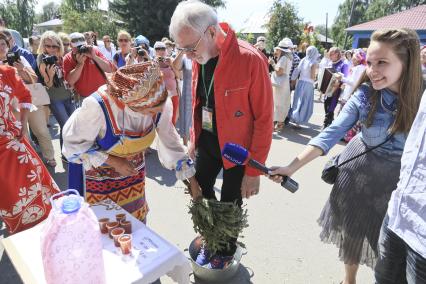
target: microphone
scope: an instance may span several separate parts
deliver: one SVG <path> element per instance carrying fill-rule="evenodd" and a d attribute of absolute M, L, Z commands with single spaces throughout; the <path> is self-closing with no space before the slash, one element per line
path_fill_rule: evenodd
<path fill-rule="evenodd" d="M 226 143 L 222 151 L 222 156 L 229 161 L 237 165 L 244 165 L 248 164 L 248 165 L 257 169 L 267 174 L 272 170 L 267 167 L 256 160 L 250 158 L 250 155 L 247 149 L 246 149 L 240 145 L 233 143 Z M 295 193 L 298 189 L 298 183 L 289 177 L 287 176 L 283 176 L 283 180 L 280 185 L 285 188 L 290 192 Z"/>

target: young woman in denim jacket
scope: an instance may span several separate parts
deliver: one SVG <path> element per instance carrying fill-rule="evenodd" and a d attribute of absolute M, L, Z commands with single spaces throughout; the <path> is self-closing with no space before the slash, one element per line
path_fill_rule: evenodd
<path fill-rule="evenodd" d="M 320 237 L 324 242 L 336 244 L 339 248 L 339 256 L 345 265 L 345 273 L 344 284 L 356 284 L 356 275 L 359 264 L 366 264 L 373 268 L 377 258 L 377 245 L 381 224 L 386 212 L 388 201 L 398 181 L 401 156 L 407 136 L 419 106 L 422 88 L 422 81 L 419 54 L 419 42 L 416 32 L 406 29 L 394 29 L 390 30 L 380 30 L 373 33 L 367 53 L 367 69 L 360 84 L 333 123 L 316 137 L 311 140 L 305 150 L 288 165 L 284 167 L 277 168 L 271 172 L 271 179 L 279 182 L 281 178 L 273 175 L 291 176 L 304 165 L 316 158 L 327 153 L 359 119 L 361 123 L 361 131 L 347 146 L 340 156 L 339 162 L 343 162 L 383 142 L 388 141 L 376 149 L 361 156 L 339 168 L 339 173 L 329 198 L 318 221 L 323 229 Z"/>

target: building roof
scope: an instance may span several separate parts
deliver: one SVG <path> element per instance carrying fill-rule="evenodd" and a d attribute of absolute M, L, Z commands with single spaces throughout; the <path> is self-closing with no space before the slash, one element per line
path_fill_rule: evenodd
<path fill-rule="evenodd" d="M 415 30 L 426 30 L 426 5 L 419 5 L 419 6 L 394 14 L 379 18 L 372 21 L 367 22 L 350 27 L 346 29 L 347 32 L 364 31 L 372 31 L 385 28 L 409 28 Z"/>
<path fill-rule="evenodd" d="M 38 24 L 36 24 L 35 27 L 48 27 L 61 26 L 63 25 L 63 21 L 60 19 L 54 19 Z"/>
<path fill-rule="evenodd" d="M 318 33 L 317 35 L 317 39 L 321 42 L 324 42 L 325 44 L 326 40 L 326 36 Z M 330 43 L 334 43 L 334 42 L 328 35 L 327 40 L 327 42 Z"/>

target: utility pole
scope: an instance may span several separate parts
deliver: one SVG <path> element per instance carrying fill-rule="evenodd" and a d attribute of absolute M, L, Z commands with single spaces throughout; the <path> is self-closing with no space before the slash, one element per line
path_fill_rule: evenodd
<path fill-rule="evenodd" d="M 353 0 L 351 10 L 348 24 L 347 28 L 349 28 L 351 25 L 353 14 L 354 9 L 356 2 L 356 0 Z M 347 47 L 347 45 L 348 33 L 346 32 L 344 46 L 345 51 Z"/>
<path fill-rule="evenodd" d="M 325 34 L 326 40 L 325 38 L 326 45 L 328 42 L 328 13 L 326 13 L 326 23 L 325 30 Z"/>

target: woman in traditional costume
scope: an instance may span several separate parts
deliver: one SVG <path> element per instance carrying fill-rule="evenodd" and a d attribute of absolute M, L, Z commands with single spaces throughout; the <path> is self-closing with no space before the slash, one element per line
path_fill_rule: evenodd
<path fill-rule="evenodd" d="M 82 107 L 75 112 L 66 123 L 63 132 L 64 145 L 63 153 L 70 162 L 69 171 L 69 188 L 77 188 L 90 204 L 109 198 L 140 220 L 144 221 L 148 211 L 148 207 L 145 197 L 145 172 L 144 151 L 154 142 L 154 138 L 158 133 L 158 150 L 160 162 L 168 169 L 175 169 L 179 180 L 189 179 L 191 183 L 195 182 L 194 176 L 195 172 L 192 162 L 186 154 L 186 148 L 180 143 L 180 138 L 171 122 L 172 111 L 170 100 L 166 100 L 168 93 L 164 85 L 159 66 L 156 62 L 147 62 L 138 64 L 125 66 L 117 70 L 108 81 L 107 85 L 103 86 L 84 101 Z M 201 193 L 193 192 L 193 197 L 197 197 Z"/>
<path fill-rule="evenodd" d="M 27 123 L 29 110 L 32 106 L 30 93 L 21 79 L 17 76 L 15 68 L 5 65 L 0 65 L 0 166 L 1 170 L 0 181 L 0 217 L 5 222 L 9 232 L 14 233 L 30 228 L 40 222 L 47 217 L 51 208 L 49 199 L 51 195 L 58 192 L 58 188 L 41 160 L 28 141 L 27 136 Z M 14 97 L 18 98 L 20 109 L 20 122 L 16 119 L 12 112 L 13 108 L 11 102 Z"/>

